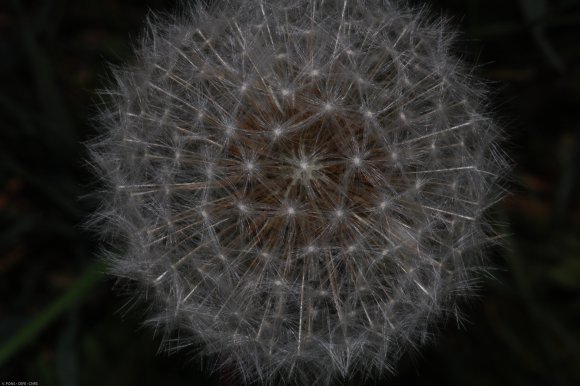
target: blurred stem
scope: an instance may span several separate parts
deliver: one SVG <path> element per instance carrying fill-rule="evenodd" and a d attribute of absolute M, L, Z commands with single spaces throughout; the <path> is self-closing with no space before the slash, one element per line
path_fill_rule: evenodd
<path fill-rule="evenodd" d="M 7 341 L 0 347 L 0 367 L 4 364 L 14 355 L 32 341 L 35 337 L 63 314 L 68 309 L 73 306 L 93 288 L 101 279 L 104 268 L 104 264 L 99 262 L 89 267 L 85 273 L 63 294 L 58 298 L 49 306 L 32 320 L 18 331 Z"/>
<path fill-rule="evenodd" d="M 574 193 L 577 183 L 579 152 L 577 134 L 573 133 L 566 133 L 561 139 L 561 143 L 559 147 L 559 157 L 562 173 L 555 197 L 553 222 L 554 226 L 559 226 L 564 224 L 566 218 L 567 212 L 572 205 L 573 201 Z"/>
<path fill-rule="evenodd" d="M 531 317 L 530 322 L 535 324 L 538 331 L 546 331 L 542 334 L 538 334 L 538 342 L 545 347 L 554 343 L 551 339 L 555 337 L 568 351 L 570 355 L 574 356 L 576 361 L 580 359 L 580 348 L 573 336 L 568 330 L 554 315 L 535 299 L 532 284 L 529 279 L 525 268 L 525 264 L 520 258 L 522 254 L 513 238 L 506 238 L 507 253 L 506 254 L 506 260 L 510 269 L 513 274 L 517 291 Z M 555 369 L 560 363 L 560 358 L 554 355 L 553 350 L 545 349 L 543 351 L 551 362 Z M 560 373 L 554 372 L 554 375 L 560 377 Z M 509 234 L 515 234 L 512 230 Z M 551 337 L 547 332 L 552 333 Z"/>
<path fill-rule="evenodd" d="M 52 132 L 55 135 L 62 141 L 61 145 L 65 145 L 70 149 L 75 149 L 77 145 L 76 134 L 68 112 L 62 99 L 62 94 L 59 89 L 49 56 L 39 47 L 34 31 L 24 9 L 22 9 L 21 0 L 12 0 L 11 2 L 18 18 L 20 37 L 22 47 L 28 58 L 28 64 L 36 86 L 38 95 L 38 100 L 41 104 Z"/>
<path fill-rule="evenodd" d="M 529 23 L 533 39 L 543 55 L 553 68 L 561 72 L 565 70 L 565 64 L 549 40 L 546 35 L 546 18 L 549 13 L 549 4 L 547 0 L 519 0 L 520 7 L 527 23 Z"/>

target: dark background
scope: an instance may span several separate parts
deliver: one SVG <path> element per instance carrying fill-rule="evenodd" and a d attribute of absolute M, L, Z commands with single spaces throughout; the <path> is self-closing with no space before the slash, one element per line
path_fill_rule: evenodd
<path fill-rule="evenodd" d="M 99 0 L 83 1 L 61 0 L 28 1 L 0 0 L 0 381 L 35 381 L 42 385 L 230 385 L 219 374 L 205 377 L 199 360 L 186 352 L 170 355 L 159 351 L 160 337 L 141 325 L 145 307 L 132 307 L 113 288 L 114 281 L 101 275 L 102 266 L 97 263 L 98 237 L 80 226 L 95 206 L 94 200 L 86 196 L 100 186 L 83 161 L 87 156 L 83 143 L 97 134 L 90 119 L 96 112 L 96 92 L 109 73 L 107 63 L 122 64 L 131 58 L 131 45 L 138 37 L 149 9 L 161 11 L 174 9 L 176 1 Z M 469 62 L 478 63 L 480 76 L 492 82 L 492 105 L 510 140 L 504 145 L 515 164 L 509 194 L 493 212 L 497 220 L 506 224 L 501 230 L 505 246 L 491 255 L 496 268 L 478 297 L 465 306 L 468 322 L 460 330 L 453 322 L 446 326 L 437 342 L 401 360 L 397 375 L 376 381 L 378 385 L 580 385 L 580 205 L 578 179 L 580 128 L 580 0 L 431 0 L 432 11 L 450 16 L 462 34 L 458 47 Z"/>

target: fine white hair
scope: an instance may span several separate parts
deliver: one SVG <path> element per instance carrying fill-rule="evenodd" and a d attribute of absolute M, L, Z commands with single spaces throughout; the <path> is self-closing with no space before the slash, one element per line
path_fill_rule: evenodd
<path fill-rule="evenodd" d="M 243 382 L 323 384 L 357 375 L 368 376 L 392 371 L 401 354 L 431 338 L 438 321 L 458 316 L 457 302 L 470 293 L 485 267 L 485 249 L 494 234 L 483 212 L 500 198 L 498 180 L 506 169 L 506 158 L 497 146 L 500 132 L 487 113 L 485 88 L 451 52 L 454 35 L 442 21 L 400 2 L 383 0 L 219 0 L 211 7 L 195 5 L 175 17 L 152 18 L 133 65 L 115 69 L 115 83 L 104 93 L 108 101 L 99 117 L 104 134 L 91 146 L 92 158 L 107 187 L 94 222 L 114 238 L 107 253 L 112 273 L 134 284 L 131 291 L 151 306 L 151 322 L 165 330 L 168 348 L 194 347 L 214 359 L 215 369 L 235 369 Z"/>

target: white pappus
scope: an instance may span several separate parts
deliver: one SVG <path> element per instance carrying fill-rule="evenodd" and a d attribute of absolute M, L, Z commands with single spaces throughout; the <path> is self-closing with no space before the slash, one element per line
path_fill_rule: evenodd
<path fill-rule="evenodd" d="M 457 301 L 469 293 L 485 268 L 485 249 L 494 236 L 483 212 L 502 196 L 498 181 L 506 169 L 506 158 L 497 146 L 500 132 L 487 112 L 485 88 L 450 51 L 454 36 L 442 22 L 395 0 L 218 0 L 212 6 L 194 5 L 175 17 L 153 18 L 132 65 L 117 69 L 99 120 L 104 134 L 91 145 L 92 159 L 107 187 L 95 223 L 114 238 L 108 254 L 111 272 L 133 284 L 133 291 L 151 305 L 151 322 L 166 330 L 168 347 L 191 346 L 214 358 L 215 368 L 234 368 L 244 382 L 324 384 L 356 374 L 368 376 L 392 371 L 400 355 L 429 339 L 440 320 L 457 316 Z"/>

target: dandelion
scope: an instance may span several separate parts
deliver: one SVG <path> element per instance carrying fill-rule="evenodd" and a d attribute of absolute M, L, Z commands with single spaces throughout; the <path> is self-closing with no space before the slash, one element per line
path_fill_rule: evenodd
<path fill-rule="evenodd" d="M 102 109 L 101 121 L 105 134 L 91 147 L 94 161 L 108 186 L 97 218 L 104 229 L 116 237 L 109 258 L 112 273 L 136 285 L 133 290 L 151 305 L 151 322 L 165 329 L 169 347 L 200 346 L 202 354 L 214 357 L 216 368 L 235 368 L 243 382 L 325 384 L 357 374 L 367 376 L 392 371 L 401 354 L 429 340 L 439 320 L 457 315 L 457 302 L 469 293 L 485 266 L 483 256 L 491 237 L 483 212 L 498 199 L 497 179 L 505 169 L 504 157 L 497 147 L 498 130 L 487 114 L 484 88 L 449 51 L 454 37 L 443 23 L 397 2 L 373 0 L 251 0 L 243 2 L 220 0 L 212 6 L 193 6 L 178 17 L 153 20 L 137 52 L 136 64 L 116 71 L 116 83 L 105 93 L 113 100 Z"/>

